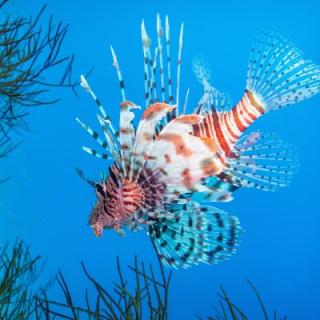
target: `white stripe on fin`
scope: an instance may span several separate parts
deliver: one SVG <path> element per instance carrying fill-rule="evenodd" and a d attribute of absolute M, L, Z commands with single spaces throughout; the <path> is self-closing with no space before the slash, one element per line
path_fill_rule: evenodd
<path fill-rule="evenodd" d="M 124 82 L 122 76 L 121 70 L 118 62 L 117 57 L 114 50 L 112 46 L 110 47 L 113 60 L 113 66 L 114 66 L 116 70 L 119 83 L 122 97 L 122 101 L 124 101 L 126 100 L 125 93 L 125 87 Z"/>
<path fill-rule="evenodd" d="M 144 60 L 144 69 L 145 89 L 145 105 L 146 109 L 149 106 L 150 102 L 151 94 L 150 90 L 151 86 L 151 81 L 149 75 L 149 54 L 151 45 L 151 41 L 146 31 L 144 20 L 142 20 L 141 27 L 141 35 L 143 52 Z"/>
<path fill-rule="evenodd" d="M 106 160 L 111 158 L 106 154 L 105 153 L 101 154 L 96 151 L 96 150 L 89 147 L 84 146 L 82 147 L 83 151 L 84 151 L 93 156 L 101 159 L 105 159 Z"/>
<path fill-rule="evenodd" d="M 99 137 L 99 134 L 90 127 L 84 123 L 78 118 L 76 118 L 76 120 L 85 131 L 95 140 L 96 140 L 101 147 L 109 152 L 111 152 L 108 144 L 107 141 L 103 140 Z"/>
<path fill-rule="evenodd" d="M 157 102 L 158 101 L 157 90 L 156 73 L 157 64 L 158 48 L 156 48 L 155 51 L 153 62 L 151 58 L 150 61 L 151 63 L 152 61 L 151 72 L 151 100 L 152 98 L 151 103 Z"/>
<path fill-rule="evenodd" d="M 165 32 L 166 44 L 167 62 L 167 69 L 168 87 L 168 93 L 169 97 L 168 98 L 169 104 L 173 104 L 172 85 L 171 65 L 170 46 L 170 32 L 169 19 L 167 15 L 165 18 Z"/>
<path fill-rule="evenodd" d="M 165 102 L 165 84 L 163 58 L 163 51 L 162 40 L 164 33 L 163 28 L 161 22 L 160 16 L 161 15 L 157 14 L 157 34 L 158 48 L 159 54 L 160 70 L 161 86 L 161 90 L 162 102 Z"/>
<path fill-rule="evenodd" d="M 179 47 L 177 65 L 177 75 L 176 94 L 176 100 L 177 114 L 179 114 L 179 92 L 180 82 L 181 64 L 182 51 L 183 43 L 183 36 L 184 24 L 182 23 L 181 25 L 179 39 Z"/>
<path fill-rule="evenodd" d="M 113 157 L 117 163 L 119 168 L 121 167 L 121 161 L 120 154 L 119 150 L 118 145 L 114 139 L 114 136 L 112 135 L 111 134 L 107 128 L 107 124 L 105 120 L 99 115 L 97 115 L 97 118 L 102 129 L 107 142 L 110 148 L 110 152 L 112 153 Z"/>
<path fill-rule="evenodd" d="M 187 110 L 188 101 L 189 97 L 190 90 L 189 87 L 186 93 L 184 104 L 183 110 L 183 114 L 186 114 Z"/>
<path fill-rule="evenodd" d="M 81 87 L 85 89 L 91 96 L 95 101 L 101 113 L 112 133 L 113 134 L 117 133 L 116 132 L 113 126 L 110 118 L 106 112 L 103 106 L 98 98 L 92 90 L 85 77 L 83 76 L 85 75 L 81 75 L 80 78 L 80 83 Z"/>

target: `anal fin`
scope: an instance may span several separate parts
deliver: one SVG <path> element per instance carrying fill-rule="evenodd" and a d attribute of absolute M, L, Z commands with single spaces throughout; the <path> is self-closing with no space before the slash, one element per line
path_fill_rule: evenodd
<path fill-rule="evenodd" d="M 280 188 L 288 186 L 294 174 L 297 170 L 297 156 L 294 148 L 281 140 L 274 134 L 264 134 L 260 132 L 254 132 L 243 137 L 235 146 L 236 153 L 236 157 L 228 159 L 228 167 L 223 172 L 227 174 L 233 185 L 241 187 L 251 187 L 268 191 L 275 191 Z"/>

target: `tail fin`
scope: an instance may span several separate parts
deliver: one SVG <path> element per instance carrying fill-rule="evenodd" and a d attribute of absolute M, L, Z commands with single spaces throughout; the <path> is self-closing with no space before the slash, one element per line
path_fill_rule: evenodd
<path fill-rule="evenodd" d="M 241 99 L 231 110 L 218 114 L 219 122 L 215 127 L 221 138 L 219 141 L 223 150 L 227 156 L 233 156 L 232 150 L 235 144 L 244 131 L 257 119 L 268 111 L 277 109 L 307 99 L 320 92 L 320 67 L 309 60 L 304 59 L 302 52 L 295 47 L 292 43 L 280 36 L 275 34 L 263 34 L 261 38 L 255 40 L 254 46 L 251 51 L 247 76 L 247 81 L 245 93 Z"/>
<path fill-rule="evenodd" d="M 255 40 L 251 53 L 248 70 L 246 89 L 254 95 L 256 102 L 263 106 L 266 111 L 273 110 L 296 103 L 311 97 L 320 91 L 320 66 L 304 58 L 302 51 L 298 49 L 289 41 L 277 34 L 272 33 L 270 34 L 263 34 L 260 38 Z"/>

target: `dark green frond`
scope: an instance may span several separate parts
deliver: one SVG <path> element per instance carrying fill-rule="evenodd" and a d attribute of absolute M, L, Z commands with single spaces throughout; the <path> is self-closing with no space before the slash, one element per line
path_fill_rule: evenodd
<path fill-rule="evenodd" d="M 205 318 L 199 317 L 197 319 L 218 320 L 249 320 L 254 318 L 247 315 L 243 310 L 245 310 L 236 305 L 222 286 L 218 295 L 219 298 L 218 305 L 213 308 L 215 313 L 214 316 L 209 316 Z M 262 319 L 267 320 L 284 320 L 288 317 L 279 317 L 275 310 L 272 315 L 268 313 L 267 309 L 259 292 L 250 280 L 247 281 L 255 296 L 262 314 Z"/>
<path fill-rule="evenodd" d="M 53 15 L 45 16 L 45 12 L 46 6 L 43 6 L 35 16 L 15 16 L 13 7 L 13 15 L 5 15 L 5 10 L 10 10 L 10 1 L 0 1 L 0 116 L 0 157 L 8 154 L 12 149 L 4 149 L 1 145 L 3 138 L 8 139 L 15 131 L 28 128 L 25 119 L 29 112 L 29 107 L 56 103 L 60 99 L 52 96 L 51 92 L 54 87 L 66 87 L 74 90 L 79 83 L 72 81 L 73 55 L 62 55 L 62 48 L 68 29 L 68 25 L 54 21 Z M 53 69 L 59 75 L 56 79 L 52 73 Z"/>
<path fill-rule="evenodd" d="M 136 256 L 133 266 L 129 266 L 129 269 L 134 272 L 135 281 L 129 283 L 125 278 L 120 263 L 119 259 L 117 259 L 117 265 L 118 281 L 113 283 L 113 287 L 107 289 L 90 274 L 83 262 L 82 267 L 85 277 L 95 290 L 95 295 L 90 297 L 86 289 L 84 293 L 84 301 L 83 306 L 76 305 L 73 301 L 71 292 L 62 273 L 58 273 L 57 280 L 63 299 L 62 301 L 54 301 L 49 299 L 45 292 L 38 299 L 37 309 L 39 313 L 46 315 L 46 319 L 54 319 L 55 316 L 62 319 L 90 319 L 95 320 L 102 319 L 139 320 L 143 319 L 164 320 L 168 319 L 168 294 L 171 272 L 167 277 L 160 263 L 159 266 L 161 275 L 157 276 L 153 266 L 150 265 L 147 272 L 144 262 L 140 264 Z"/>
<path fill-rule="evenodd" d="M 10 320 L 15 319 L 24 320 L 31 319 L 31 315 L 33 315 L 35 311 L 35 294 L 32 290 L 32 286 L 37 279 L 39 274 L 36 267 L 40 258 L 38 255 L 34 259 L 30 253 L 29 248 L 23 241 L 19 240 L 12 247 L 7 244 L 1 249 L 0 256 L 0 319 L 5 320 Z"/>

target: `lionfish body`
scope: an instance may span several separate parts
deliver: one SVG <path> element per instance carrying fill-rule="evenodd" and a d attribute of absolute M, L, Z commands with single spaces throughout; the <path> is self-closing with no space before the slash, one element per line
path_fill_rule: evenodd
<path fill-rule="evenodd" d="M 81 75 L 81 84 L 94 99 L 100 111 L 97 116 L 103 132 L 104 138 L 78 119 L 80 124 L 98 143 L 106 152 L 102 154 L 91 148 L 83 147 L 86 152 L 99 158 L 114 161 L 109 168 L 109 175 L 96 182 L 89 180 L 79 171 L 80 175 L 95 188 L 97 202 L 89 218 L 89 222 L 97 236 L 101 236 L 104 229 L 112 228 L 122 234 L 124 226 L 135 231 L 145 226 L 164 264 L 174 267 L 185 267 L 200 263 L 216 263 L 227 258 L 235 251 L 241 229 L 237 218 L 205 202 L 223 202 L 230 201 L 235 190 L 242 187 L 250 187 L 271 191 L 287 185 L 295 170 L 295 153 L 292 148 L 272 134 L 267 135 L 260 132 L 253 132 L 243 136 L 244 131 L 258 118 L 269 111 L 309 98 L 320 91 L 320 68 L 309 60 L 304 59 L 301 52 L 281 36 L 264 34 L 254 45 L 251 53 L 244 96 L 235 106 L 231 107 L 227 98 L 211 86 L 208 68 L 200 59 L 194 63 L 194 73 L 204 88 L 204 94 L 191 114 L 185 113 L 189 91 L 186 96 L 183 113 L 179 113 L 179 93 L 181 58 L 183 39 L 183 24 L 180 30 L 176 81 L 173 87 L 171 67 L 169 22 L 167 16 L 164 29 L 157 15 L 157 44 L 153 54 L 150 39 L 142 21 L 141 30 L 144 60 L 145 94 L 145 109 L 136 128 L 134 124 L 134 110 L 141 107 L 126 99 L 124 82 L 116 55 L 112 47 L 111 51 L 121 90 L 120 123 L 118 132 L 114 127 L 104 108 L 91 89 L 85 78 Z"/>

